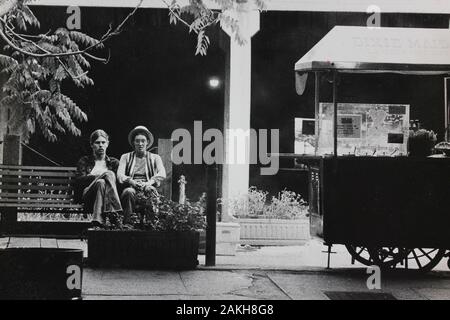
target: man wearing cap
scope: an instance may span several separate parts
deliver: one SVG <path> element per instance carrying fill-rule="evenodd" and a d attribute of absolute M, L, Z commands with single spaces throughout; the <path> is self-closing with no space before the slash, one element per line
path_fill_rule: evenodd
<path fill-rule="evenodd" d="M 156 191 L 155 187 L 159 187 L 161 183 L 166 177 L 166 172 L 161 157 L 148 151 L 154 141 L 153 134 L 144 126 L 137 126 L 128 134 L 128 140 L 134 151 L 122 155 L 120 161 L 117 173 L 117 179 L 124 187 L 121 197 L 125 224 L 128 222 L 134 210 L 136 191 Z"/>

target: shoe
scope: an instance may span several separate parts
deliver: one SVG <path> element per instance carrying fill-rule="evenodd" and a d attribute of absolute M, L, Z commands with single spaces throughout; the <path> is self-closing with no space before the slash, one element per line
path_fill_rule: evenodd
<path fill-rule="evenodd" d="M 129 223 L 125 224 L 123 224 L 122 229 L 125 230 L 131 230 L 135 229 L 133 225 Z"/>
<path fill-rule="evenodd" d="M 103 224 L 98 221 L 92 221 L 91 224 L 91 228 L 95 230 L 99 230 L 104 228 Z"/>

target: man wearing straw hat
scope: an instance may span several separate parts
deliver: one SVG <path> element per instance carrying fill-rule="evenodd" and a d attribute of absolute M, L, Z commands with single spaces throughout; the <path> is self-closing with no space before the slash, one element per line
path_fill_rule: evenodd
<path fill-rule="evenodd" d="M 129 132 L 128 138 L 129 144 L 133 147 L 134 151 L 122 155 L 120 161 L 117 173 L 117 179 L 124 187 L 121 197 L 124 217 L 124 222 L 128 223 L 135 207 L 135 198 L 137 191 L 153 192 L 157 192 L 156 189 L 166 177 L 166 172 L 161 157 L 148 151 L 154 142 L 153 134 L 144 126 L 138 126 Z"/>

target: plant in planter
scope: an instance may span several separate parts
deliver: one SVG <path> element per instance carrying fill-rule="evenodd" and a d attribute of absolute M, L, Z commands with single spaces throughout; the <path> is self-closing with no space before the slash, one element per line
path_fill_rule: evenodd
<path fill-rule="evenodd" d="M 292 191 L 284 190 L 274 197 L 269 202 L 267 199 L 268 192 L 259 190 L 255 187 L 251 187 L 247 195 L 243 195 L 225 200 L 221 198 L 221 202 L 226 204 L 234 213 L 238 218 L 240 226 L 240 239 L 241 243 L 257 245 L 273 245 L 296 244 L 302 243 L 309 238 L 309 222 L 307 218 L 307 205 L 300 195 Z"/>
<path fill-rule="evenodd" d="M 88 242 L 89 264 L 93 266 L 150 268 L 187 269 L 195 268 L 198 264 L 197 260 L 199 241 L 199 229 L 205 228 L 205 219 L 202 201 L 193 203 L 187 202 L 183 204 L 174 202 L 161 196 L 155 196 L 141 192 L 137 195 L 136 206 L 136 212 L 140 214 L 140 219 L 134 215 L 131 224 L 126 225 L 122 224 L 122 217 L 118 214 L 111 214 L 107 216 L 105 230 L 88 230 Z"/>
<path fill-rule="evenodd" d="M 272 197 L 272 200 L 270 204 L 264 208 L 264 216 L 268 218 L 285 219 L 291 220 L 295 219 L 299 219 L 303 218 L 307 216 L 307 203 L 302 198 L 302 197 L 294 192 L 286 190 L 284 190 L 278 194 L 278 197 Z"/>
<path fill-rule="evenodd" d="M 241 218 L 255 218 L 263 216 L 266 205 L 268 192 L 265 192 L 256 188 L 252 186 L 249 189 L 247 194 L 243 194 L 225 199 L 219 199 L 218 201 L 222 206 L 222 207 L 226 206 L 236 217 Z"/>
<path fill-rule="evenodd" d="M 274 195 L 269 203 L 267 199 L 268 192 L 259 190 L 255 187 L 250 187 L 247 194 L 234 197 L 227 199 L 220 199 L 220 202 L 227 205 L 234 213 L 239 218 L 257 218 L 280 219 L 294 219 L 305 218 L 307 211 L 307 204 L 300 195 L 292 191 L 286 190 L 281 191 L 276 198 Z"/>
<path fill-rule="evenodd" d="M 426 157 L 431 155 L 433 147 L 436 143 L 437 139 L 436 134 L 432 131 L 424 129 L 420 129 L 415 131 L 410 129 L 408 143 L 409 155 L 417 157 Z"/>

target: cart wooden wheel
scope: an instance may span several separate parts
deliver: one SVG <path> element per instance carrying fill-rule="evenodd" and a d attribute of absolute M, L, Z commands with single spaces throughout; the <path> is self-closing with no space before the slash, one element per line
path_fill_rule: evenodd
<path fill-rule="evenodd" d="M 414 270 L 421 272 L 427 272 L 432 270 L 441 260 L 446 255 L 446 250 L 433 248 L 420 248 L 408 249 L 396 247 L 367 247 L 350 245 L 346 245 L 348 251 L 355 260 L 367 265 L 377 265 L 383 268 L 393 268 L 403 266 L 407 269 Z"/>
<path fill-rule="evenodd" d="M 413 249 L 405 249 L 404 262 L 404 267 L 408 269 L 421 271 L 422 272 L 427 272 L 432 270 L 442 259 L 446 254 L 446 249 L 430 248 L 415 248 Z"/>
<path fill-rule="evenodd" d="M 400 262 L 404 259 L 405 253 L 402 248 L 394 247 L 370 247 L 350 245 L 346 245 L 347 250 L 351 255 L 353 259 L 365 265 L 377 265 L 381 268 L 391 268 L 396 266 Z"/>

